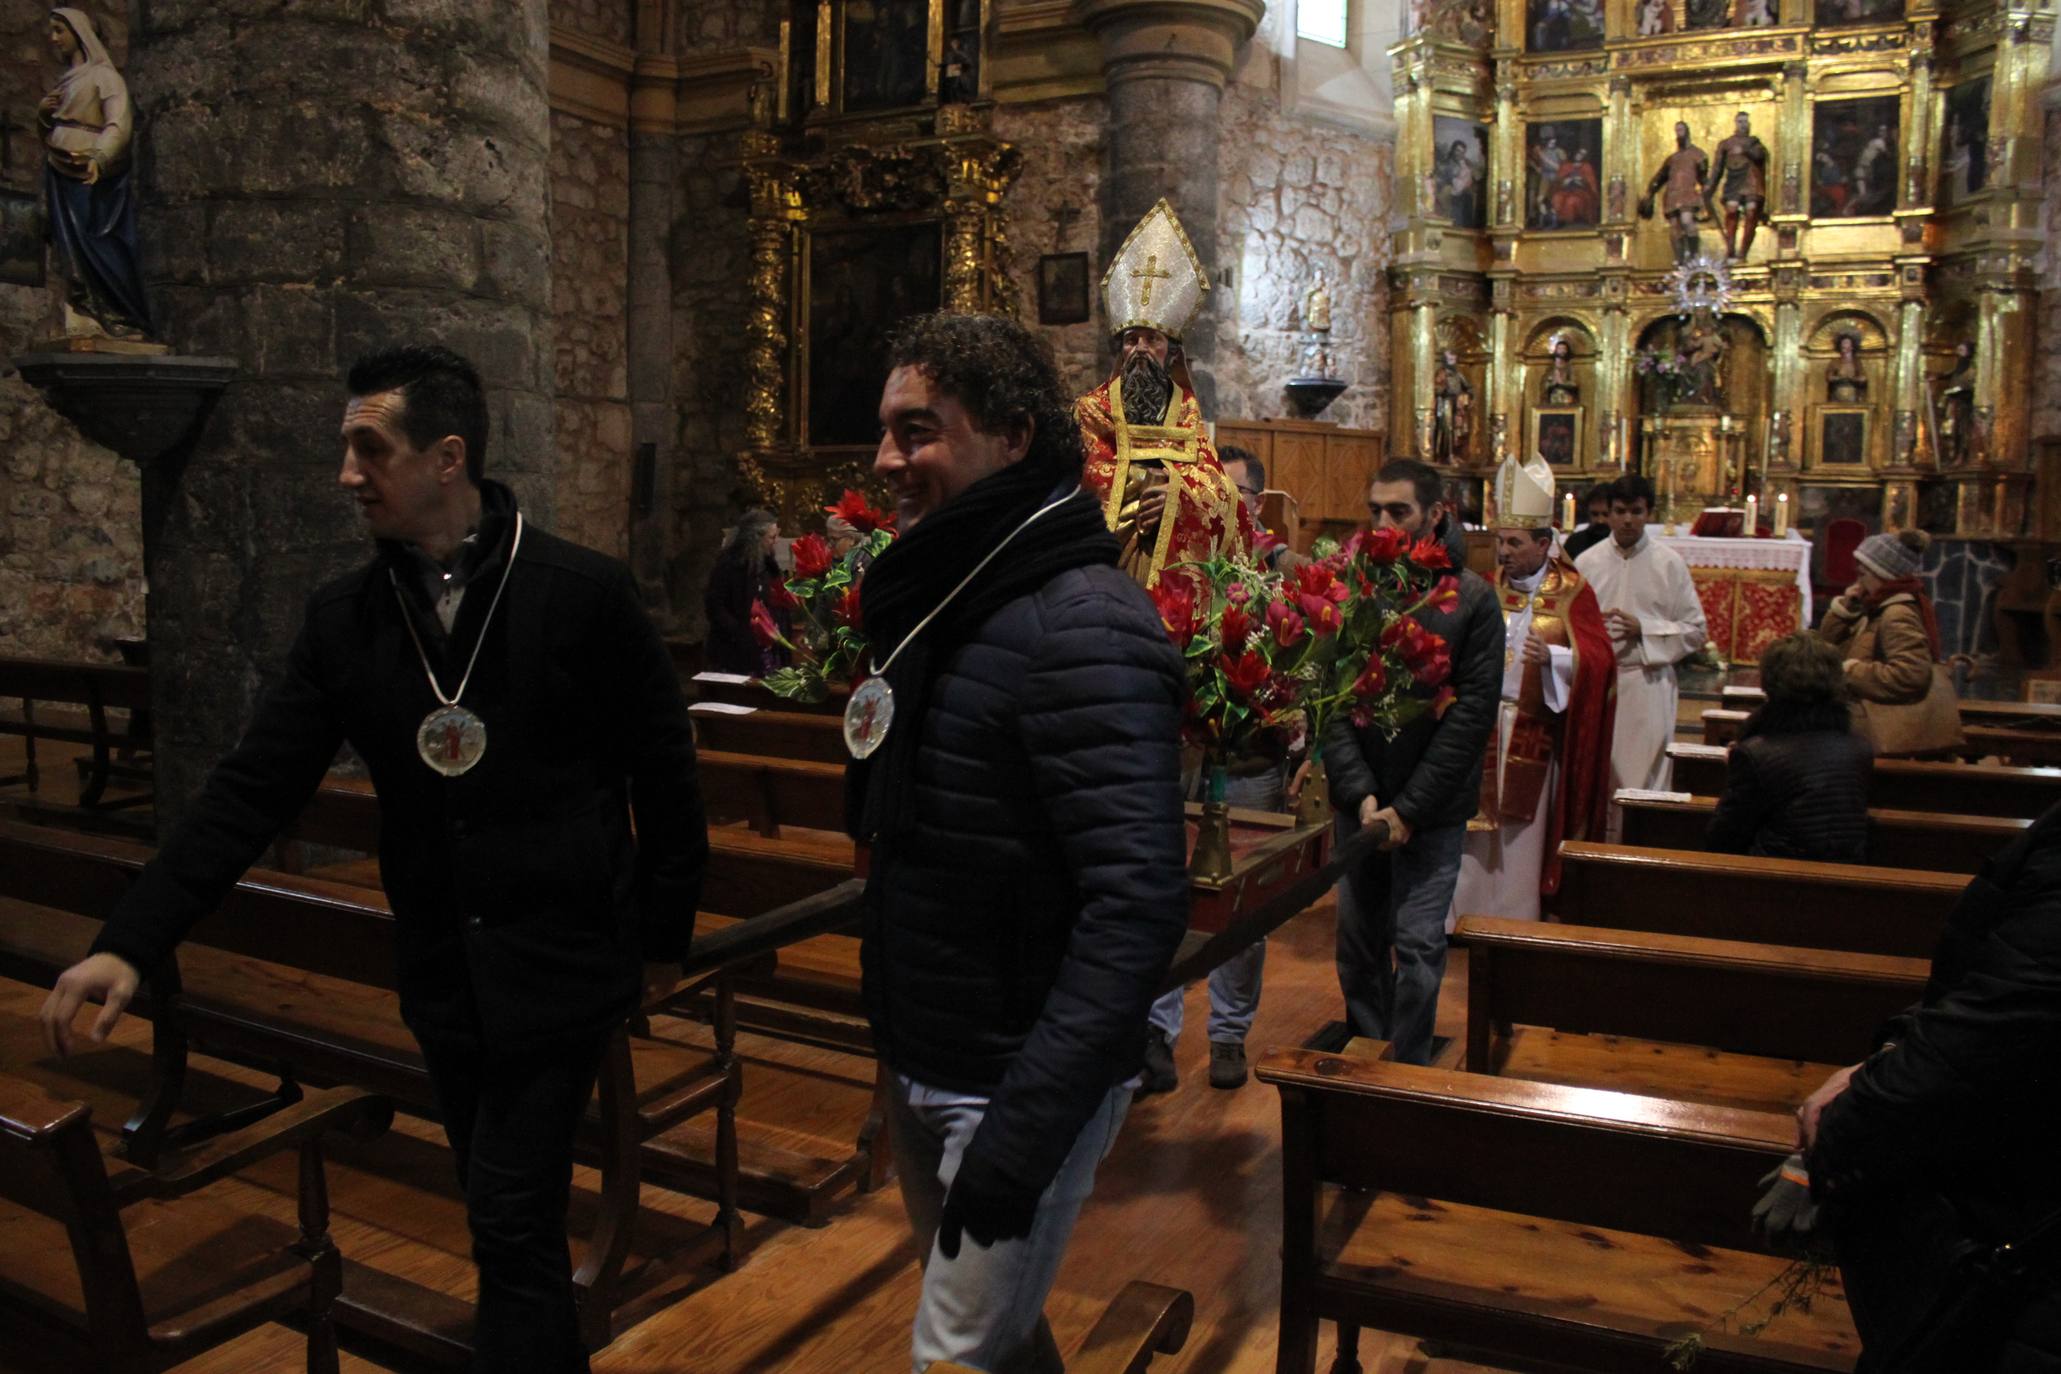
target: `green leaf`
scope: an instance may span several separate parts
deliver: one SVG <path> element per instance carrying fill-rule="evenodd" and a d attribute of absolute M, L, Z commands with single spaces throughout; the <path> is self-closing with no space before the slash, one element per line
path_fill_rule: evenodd
<path fill-rule="evenodd" d="M 821 674 L 809 667 L 796 665 L 782 668 L 765 675 L 761 680 L 762 685 L 775 695 L 784 699 L 818 703 L 826 700 L 829 694 L 826 682 Z"/>

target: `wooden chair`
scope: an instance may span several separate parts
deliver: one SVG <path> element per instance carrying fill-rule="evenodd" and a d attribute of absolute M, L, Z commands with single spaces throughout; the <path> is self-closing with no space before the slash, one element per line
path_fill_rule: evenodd
<path fill-rule="evenodd" d="M 1194 1301 L 1189 1292 L 1133 1279 L 1108 1306 L 1077 1353 L 1067 1363 L 1068 1374 L 1145 1374 L 1157 1354 L 1175 1354 L 1183 1348 L 1193 1323 Z M 932 1374 L 979 1374 L 971 1367 L 948 1361 L 931 1366 Z"/>
<path fill-rule="evenodd" d="M 321 1092 L 153 1171 L 121 1170 L 110 1176 L 84 1104 L 55 1101 L 23 1079 L 0 1074 L 0 1231 L 8 1261 L 0 1271 L 0 1302 L 64 1347 L 76 1349 L 98 1369 L 135 1374 L 169 1369 L 267 1322 L 299 1319 L 308 1327 L 307 1368 L 311 1374 L 334 1374 L 339 1365 L 331 1307 L 340 1292 L 342 1264 L 330 1237 L 322 1138 L 335 1130 L 367 1138 L 387 1129 L 393 1110 L 382 1099 L 351 1087 Z M 264 1217 L 237 1212 L 195 1193 L 261 1159 L 287 1149 L 299 1150 L 298 1231 Z M 124 1213 L 151 1215 L 125 1224 Z"/>

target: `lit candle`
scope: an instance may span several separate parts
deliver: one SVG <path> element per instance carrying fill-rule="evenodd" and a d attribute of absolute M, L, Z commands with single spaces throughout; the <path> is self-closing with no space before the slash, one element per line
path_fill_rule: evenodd
<path fill-rule="evenodd" d="M 1750 495 L 1745 498 L 1745 512 L 1744 533 L 1748 538 L 1756 537 L 1758 528 L 1759 501 L 1757 496 Z"/>
<path fill-rule="evenodd" d="M 1777 538 L 1787 537 L 1789 526 L 1789 495 L 1785 492 L 1777 494 L 1775 509 L 1773 534 Z"/>
<path fill-rule="evenodd" d="M 1570 491 L 1564 495 L 1562 507 L 1562 527 L 1565 532 L 1572 533 L 1575 528 L 1577 505 L 1574 493 Z"/>

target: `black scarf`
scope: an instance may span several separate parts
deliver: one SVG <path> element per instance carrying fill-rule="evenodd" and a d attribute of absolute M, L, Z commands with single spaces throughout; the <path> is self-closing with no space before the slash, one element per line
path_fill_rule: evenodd
<path fill-rule="evenodd" d="M 884 744 L 870 759 L 853 762 L 847 773 L 847 823 L 852 835 L 882 848 L 905 830 L 913 814 L 909 796 L 929 692 L 938 664 L 1003 606 L 1076 567 L 1116 564 L 1119 549 L 1092 494 L 1081 490 L 1014 539 L 895 660 L 885 675 L 893 694 L 893 720 Z M 1078 485 L 1078 472 L 1024 461 L 980 481 L 926 517 L 879 556 L 865 574 L 861 617 L 876 662 L 883 662 L 974 567 L 1029 516 Z"/>
<path fill-rule="evenodd" d="M 447 633 L 434 608 L 434 602 L 423 580 L 423 569 L 430 560 L 418 547 L 396 540 L 376 540 L 379 566 L 388 571 L 403 597 L 403 605 L 421 637 L 425 652 L 448 668 L 454 641 L 463 642 L 469 650 L 479 622 L 491 605 L 492 595 L 475 596 L 473 588 L 496 574 L 512 542 L 517 505 L 513 490 L 498 482 L 484 479 L 480 484 L 481 514 L 472 536 L 458 549 L 452 567 L 468 590 L 451 631 Z"/>

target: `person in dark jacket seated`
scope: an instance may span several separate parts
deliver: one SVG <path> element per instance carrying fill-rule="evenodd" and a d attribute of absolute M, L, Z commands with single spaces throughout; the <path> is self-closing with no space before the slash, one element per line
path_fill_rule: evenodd
<path fill-rule="evenodd" d="M 1866 738 L 1853 730 L 1840 653 L 1809 632 L 1798 632 L 1768 646 L 1760 667 L 1766 702 L 1749 718 L 1730 753 L 1726 792 L 1708 829 L 1705 843 L 1711 851 L 1845 863 L 1866 862 L 1868 789 L 1873 767 L 1873 750 Z"/>
<path fill-rule="evenodd" d="M 1186 693 L 1183 667 L 1146 592 L 1121 569 L 1098 503 L 1080 487 L 1083 444 L 1048 344 L 1003 316 L 935 313 L 904 324 L 893 339 L 874 471 L 895 496 L 902 535 L 867 572 L 863 617 L 875 675 L 855 691 L 848 714 L 850 829 L 872 848 L 862 927 L 863 992 L 876 1045 L 889 1071 L 892 1146 L 924 1276 L 913 1332 L 913 1369 L 949 1359 L 1002 1374 L 1064 1368 L 1042 1310 L 1079 1212 L 1126 1113 L 1142 1060 L 1147 1010 L 1186 929 L 1188 901 L 1178 731 Z"/>
<path fill-rule="evenodd" d="M 1425 628 L 1447 640 L 1455 700 L 1441 717 L 1425 711 L 1391 736 L 1378 728 L 1356 729 L 1344 714 L 1333 718 L 1323 737 L 1323 755 L 1341 835 L 1381 820 L 1390 830 L 1385 848 L 1342 882 L 1338 897 L 1337 968 L 1353 1034 L 1392 1041 L 1397 1061 L 1429 1063 L 1436 1006 L 1448 949 L 1445 920 L 1457 883 L 1467 822 L 1478 808 L 1484 754 L 1500 698 L 1505 627 L 1494 590 L 1479 575 L 1461 570 L 1456 606 L 1419 615 Z M 1368 505 L 1375 529 L 1396 528 L 1416 539 L 1445 540 L 1449 535 L 1440 471 L 1413 459 L 1395 459 L 1381 468 L 1368 489 Z"/>
<path fill-rule="evenodd" d="M 1793 1158 L 1764 1207 L 1780 1216 L 1812 1217 L 1830 1235 L 1863 1351 L 1857 1369 L 1865 1374 L 2050 1374 L 2061 1369 L 2061 1172 L 2054 1165 L 2061 1118 L 2056 1066 L 2061 1063 L 2061 805 L 1984 865 L 1947 921 L 1921 1002 L 1883 1028 L 1871 1058 L 1835 1073 L 1798 1111 L 1802 1158 Z"/>

